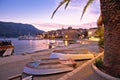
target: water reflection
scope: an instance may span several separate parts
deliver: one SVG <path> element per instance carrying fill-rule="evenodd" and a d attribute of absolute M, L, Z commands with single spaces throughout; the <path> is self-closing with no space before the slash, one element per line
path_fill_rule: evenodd
<path fill-rule="evenodd" d="M 16 38 L 8 38 L 4 39 L 0 38 L 0 40 L 11 40 L 13 45 L 14 45 L 14 55 L 24 54 L 27 53 L 31 53 L 37 51 L 44 50 L 45 49 L 49 49 L 49 45 L 51 42 L 55 44 L 52 45 L 52 48 L 59 47 L 68 46 L 68 41 L 65 42 L 65 45 L 62 40 L 19 40 Z"/>
<path fill-rule="evenodd" d="M 68 46 L 68 40 L 65 40 L 64 42 L 65 46 Z"/>
<path fill-rule="evenodd" d="M 48 49 L 48 44 L 47 40 L 19 40 L 16 38 L 8 38 L 4 39 L 0 38 L 0 40 L 11 40 L 13 45 L 14 45 L 14 55 L 16 55 L 26 53 L 30 53 L 36 51 L 43 50 L 44 49 Z"/>

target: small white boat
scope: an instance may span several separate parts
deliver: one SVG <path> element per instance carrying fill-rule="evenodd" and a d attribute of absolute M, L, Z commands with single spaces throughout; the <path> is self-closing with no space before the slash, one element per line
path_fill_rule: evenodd
<path fill-rule="evenodd" d="M 55 63 L 60 62 L 62 64 L 69 65 L 67 66 L 75 67 L 76 66 L 76 62 L 72 59 L 68 58 L 70 59 L 65 59 L 53 58 L 45 58 L 38 61 L 41 63 Z"/>
<path fill-rule="evenodd" d="M 62 51 L 58 50 L 59 51 L 53 51 L 50 56 L 50 58 L 58 58 L 62 60 L 70 59 L 77 60 L 91 59 L 94 58 L 94 55 L 88 51 L 84 50 L 86 51 L 82 50 L 84 51 L 80 51 L 68 50 L 60 50 Z"/>
<path fill-rule="evenodd" d="M 6 50 L 3 55 L 3 56 L 7 56 L 12 55 L 13 49 L 14 48 L 10 48 L 6 49 Z"/>
<path fill-rule="evenodd" d="M 24 66 L 24 68 L 23 72 L 28 74 L 37 75 L 45 75 L 59 73 L 65 72 L 72 71 L 74 68 L 67 65 L 63 64 L 58 60 L 60 59 L 55 58 L 51 59 L 50 58 L 46 59 L 42 59 L 38 61 L 30 62 Z"/>
<path fill-rule="evenodd" d="M 14 46 L 13 46 L 11 41 L 9 40 L 4 40 L 0 41 L 0 57 L 3 57 L 12 55 L 14 50 Z"/>
<path fill-rule="evenodd" d="M 20 36 L 19 35 L 18 40 L 41 40 L 43 38 L 40 37 L 28 35 L 23 35 L 25 36 Z"/>

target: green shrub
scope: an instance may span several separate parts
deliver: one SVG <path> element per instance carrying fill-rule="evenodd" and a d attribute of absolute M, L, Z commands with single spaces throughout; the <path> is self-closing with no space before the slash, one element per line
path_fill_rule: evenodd
<path fill-rule="evenodd" d="M 102 26 L 98 28 L 95 33 L 98 38 L 100 39 L 98 43 L 99 47 L 100 47 L 104 49 L 104 26 Z"/>
<path fill-rule="evenodd" d="M 101 57 L 100 59 L 96 60 L 94 64 L 97 66 L 95 67 L 101 68 L 103 65 L 103 61 Z"/>
<path fill-rule="evenodd" d="M 103 59 L 101 58 L 99 59 L 97 59 L 94 64 L 94 65 L 102 71 L 108 74 L 117 78 L 120 78 L 120 74 L 112 74 L 106 71 L 106 69 L 103 65 Z"/>

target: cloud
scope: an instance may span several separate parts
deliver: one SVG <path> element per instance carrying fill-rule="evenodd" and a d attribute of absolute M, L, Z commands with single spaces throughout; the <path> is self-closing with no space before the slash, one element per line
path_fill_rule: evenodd
<path fill-rule="evenodd" d="M 32 24 L 37 28 L 41 30 L 48 31 L 60 29 L 66 25 L 52 23 L 44 23 L 40 24 L 34 23 Z"/>
<path fill-rule="evenodd" d="M 85 29 L 86 28 L 87 29 L 95 27 L 97 27 L 96 22 L 89 22 L 91 23 L 86 23 L 79 25 L 66 25 L 60 24 L 50 23 L 36 24 L 34 23 L 33 25 L 37 28 L 41 30 L 48 31 L 60 29 L 64 28 L 67 29 L 68 27 L 72 27 L 73 29 L 77 29 L 81 28 Z"/>
<path fill-rule="evenodd" d="M 37 28 L 47 31 L 53 30 L 60 29 L 63 27 L 66 28 L 70 26 L 73 26 L 75 28 L 83 28 L 81 27 L 86 28 L 94 27 L 96 26 L 96 22 L 98 17 L 100 13 L 99 6 L 100 6 L 99 1 L 100 0 L 94 0 L 94 1 L 88 8 L 85 13 L 81 22 L 80 23 L 80 19 L 83 9 L 87 2 L 87 0 L 72 0 L 69 4 L 66 10 L 64 10 L 64 5 L 59 9 L 52 20 L 47 21 L 48 23 L 45 22 L 44 24 L 34 24 Z M 55 4 L 54 7 L 55 10 L 56 8 L 62 0 L 53 0 Z M 63 24 L 65 25 L 60 25 Z M 53 24 L 54 23 L 56 24 Z M 60 24 L 57 24 L 58 23 Z"/>

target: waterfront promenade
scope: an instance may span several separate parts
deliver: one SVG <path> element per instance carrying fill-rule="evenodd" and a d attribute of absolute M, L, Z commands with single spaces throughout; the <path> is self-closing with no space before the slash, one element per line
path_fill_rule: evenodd
<path fill-rule="evenodd" d="M 67 49 L 74 49 L 72 50 L 84 48 L 89 50 L 96 54 L 97 52 L 98 54 L 98 49 L 97 42 L 91 42 L 88 44 L 70 44 L 72 45 L 65 47 L 61 47 L 52 49 L 44 50 L 39 52 L 31 53 L 33 54 L 28 54 L 13 56 L 8 57 L 0 58 L 0 80 L 7 80 L 8 77 L 13 76 L 18 74 L 22 74 L 23 68 L 26 63 L 31 61 L 38 60 L 42 58 L 46 58 L 49 57 L 50 53 L 54 50 Z M 90 63 L 86 66 L 79 70 L 79 67 L 83 65 L 85 63 L 89 61 L 90 60 L 86 61 L 81 61 L 77 62 L 78 65 L 76 69 L 74 70 L 78 72 L 72 73 L 72 75 L 68 78 L 64 80 L 106 80 L 102 78 L 95 73 L 94 72 L 91 67 L 91 63 Z M 52 75 L 42 76 L 34 76 L 34 80 L 63 80 L 60 78 L 65 77 L 66 74 L 71 73 L 72 72 L 67 72 L 67 73 L 56 74 Z M 27 76 L 25 75 L 23 74 L 23 76 Z"/>

